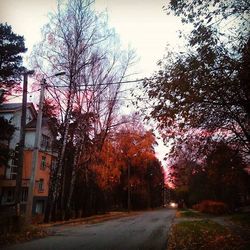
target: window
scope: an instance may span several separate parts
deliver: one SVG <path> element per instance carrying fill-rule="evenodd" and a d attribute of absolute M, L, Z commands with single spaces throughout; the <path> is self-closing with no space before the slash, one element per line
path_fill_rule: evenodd
<path fill-rule="evenodd" d="M 50 146 L 49 139 L 51 139 L 47 136 L 42 134 L 41 145 L 42 148 L 47 148 Z"/>
<path fill-rule="evenodd" d="M 3 189 L 2 197 L 2 201 L 1 204 L 9 204 L 14 202 L 14 198 L 15 190 L 14 188 L 5 188 L 7 189 Z"/>
<path fill-rule="evenodd" d="M 53 159 L 51 163 L 51 171 L 55 171 L 57 166 L 57 160 Z"/>
<path fill-rule="evenodd" d="M 44 211 L 44 200 L 37 200 L 36 202 L 35 209 L 35 213 L 40 214 L 42 214 Z"/>
<path fill-rule="evenodd" d="M 27 202 L 28 192 L 28 188 L 22 188 L 21 197 L 21 202 Z"/>
<path fill-rule="evenodd" d="M 13 165 L 13 161 L 12 159 L 11 164 L 6 170 L 6 179 L 15 180 L 17 175 L 18 166 L 17 165 Z"/>
<path fill-rule="evenodd" d="M 44 192 L 44 179 L 40 179 L 38 182 L 38 191 L 40 192 Z"/>
<path fill-rule="evenodd" d="M 41 162 L 41 166 L 40 166 L 42 170 L 45 170 L 46 166 L 46 156 L 42 156 Z"/>
<path fill-rule="evenodd" d="M 27 117 L 27 122 L 29 122 L 33 119 L 31 115 L 29 114 Z"/>
<path fill-rule="evenodd" d="M 14 201 L 14 189 L 11 189 L 7 190 L 7 197 L 6 202 L 9 203 L 10 203 Z"/>
<path fill-rule="evenodd" d="M 14 165 L 13 165 L 9 168 L 11 169 L 10 174 L 10 178 L 11 180 L 15 180 L 17 175 L 18 166 Z"/>
<path fill-rule="evenodd" d="M 11 164 L 14 165 L 18 165 L 19 161 L 19 148 L 20 147 L 16 146 L 15 151 L 14 149 L 11 153 Z"/>

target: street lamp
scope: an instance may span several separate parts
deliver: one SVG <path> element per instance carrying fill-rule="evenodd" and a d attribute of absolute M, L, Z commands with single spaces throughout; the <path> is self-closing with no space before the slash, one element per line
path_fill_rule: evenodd
<path fill-rule="evenodd" d="M 37 117 L 36 130 L 34 146 L 34 148 L 32 156 L 32 164 L 30 180 L 29 187 L 27 203 L 26 208 L 26 223 L 29 223 L 31 219 L 32 215 L 33 199 L 33 195 L 35 183 L 36 169 L 38 159 L 38 155 L 40 147 L 41 128 L 42 124 L 42 113 L 44 97 L 44 93 L 46 85 L 46 79 L 57 76 L 65 75 L 65 72 L 59 72 L 49 77 L 45 78 L 42 79 L 41 85 L 41 89 L 39 103 L 39 108 Z"/>

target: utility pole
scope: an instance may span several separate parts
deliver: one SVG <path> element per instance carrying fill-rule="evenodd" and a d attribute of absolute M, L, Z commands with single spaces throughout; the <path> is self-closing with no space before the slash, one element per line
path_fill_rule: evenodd
<path fill-rule="evenodd" d="M 28 196 L 26 208 L 26 217 L 25 215 L 26 224 L 30 224 L 32 216 L 33 200 L 33 195 L 34 191 L 36 174 L 36 170 L 38 159 L 38 155 L 40 147 L 40 142 L 42 123 L 42 114 L 44 98 L 44 93 L 46 85 L 46 79 L 43 79 L 41 85 L 41 89 L 39 103 L 39 107 L 37 119 L 36 128 L 35 140 L 34 144 L 34 148 L 32 156 L 32 164 L 30 180 L 29 185 Z M 47 78 L 58 76 L 65 75 L 65 72 L 60 72 Z"/>
<path fill-rule="evenodd" d="M 36 129 L 35 139 L 33 152 L 32 157 L 32 163 L 31 174 L 29 184 L 28 196 L 26 208 L 26 217 L 25 215 L 26 222 L 28 225 L 31 221 L 32 214 L 33 200 L 33 195 L 35 183 L 36 171 L 36 167 L 38 160 L 38 155 L 40 147 L 41 128 L 42 126 L 42 113 L 44 97 L 44 92 L 46 84 L 46 80 L 44 78 L 41 85 L 40 99 L 39 102 L 39 109 L 37 118 Z"/>
<path fill-rule="evenodd" d="M 21 121 L 20 128 L 20 138 L 19 143 L 18 162 L 17 175 L 16 180 L 15 199 L 15 205 L 16 215 L 20 217 L 20 200 L 22 189 L 22 180 L 23 164 L 23 160 L 25 141 L 25 131 L 26 119 L 27 99 L 27 95 L 28 75 L 30 75 L 34 73 L 34 71 L 32 70 L 23 73 L 23 86 L 22 105 Z"/>

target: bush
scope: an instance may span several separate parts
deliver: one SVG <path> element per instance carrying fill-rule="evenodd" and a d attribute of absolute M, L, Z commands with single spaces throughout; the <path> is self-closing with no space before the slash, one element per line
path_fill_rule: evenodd
<path fill-rule="evenodd" d="M 218 201 L 209 200 L 205 200 L 200 203 L 193 206 L 193 209 L 197 210 L 201 212 L 206 213 L 218 215 L 225 214 L 229 212 L 229 210 L 228 206 L 224 202 Z"/>

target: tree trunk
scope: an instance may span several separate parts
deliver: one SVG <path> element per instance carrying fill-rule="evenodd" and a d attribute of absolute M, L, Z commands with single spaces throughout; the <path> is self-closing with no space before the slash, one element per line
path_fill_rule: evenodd
<path fill-rule="evenodd" d="M 53 207 L 56 201 L 56 197 L 57 198 L 60 191 L 59 189 L 59 185 L 61 181 L 62 175 L 63 160 L 64 160 L 65 153 L 67 141 L 69 130 L 69 125 L 70 125 L 69 121 L 69 117 L 72 111 L 74 94 L 72 93 L 69 97 L 67 111 L 65 117 L 65 128 L 63 136 L 63 141 L 61 151 L 59 155 L 57 171 L 56 172 L 56 178 L 54 178 L 54 180 L 52 184 L 52 190 L 53 194 L 52 195 L 51 206 Z M 64 183 L 62 188 L 61 186 L 61 191 L 65 190 L 64 189 Z M 65 209 L 63 208 L 65 207 L 61 207 L 61 210 Z M 63 199 L 62 195 L 61 198 L 62 199 Z M 61 204 L 62 206 L 62 201 Z"/>

